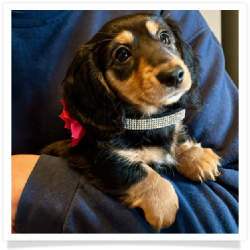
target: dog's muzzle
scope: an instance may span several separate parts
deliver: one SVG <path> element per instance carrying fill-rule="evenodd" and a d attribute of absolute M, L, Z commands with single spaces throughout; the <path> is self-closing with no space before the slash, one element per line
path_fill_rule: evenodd
<path fill-rule="evenodd" d="M 163 70 L 158 73 L 156 77 L 159 81 L 161 83 L 168 86 L 169 87 L 178 87 L 183 82 L 184 78 L 184 70 L 179 65 L 172 70 L 171 71 Z"/>

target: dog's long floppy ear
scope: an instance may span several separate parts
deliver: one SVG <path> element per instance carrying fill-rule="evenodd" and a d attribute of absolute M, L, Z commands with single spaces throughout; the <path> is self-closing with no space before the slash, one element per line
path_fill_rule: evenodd
<path fill-rule="evenodd" d="M 99 142 L 103 141 L 107 141 L 123 131 L 123 126 L 124 112 L 119 100 L 117 98 L 107 84 L 100 70 L 94 57 L 93 46 L 84 45 L 79 49 L 67 71 L 66 77 L 62 82 L 64 99 L 71 116 L 75 118 L 82 126 L 86 128 L 91 138 Z"/>
<path fill-rule="evenodd" d="M 202 106 L 201 101 L 200 94 L 200 90 L 198 84 L 198 80 L 200 76 L 201 69 L 199 63 L 199 59 L 194 53 L 191 46 L 183 40 L 182 36 L 181 35 L 182 31 L 179 25 L 174 22 L 171 18 L 167 17 L 165 20 L 170 27 L 174 34 L 176 41 L 176 46 L 184 62 L 187 66 L 191 74 L 192 84 L 190 89 L 180 98 L 179 102 L 178 102 L 181 107 L 188 108 L 199 108 Z"/>

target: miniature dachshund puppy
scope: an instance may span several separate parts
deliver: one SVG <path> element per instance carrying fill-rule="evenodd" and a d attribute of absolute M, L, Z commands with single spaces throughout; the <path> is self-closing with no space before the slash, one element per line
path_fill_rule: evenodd
<path fill-rule="evenodd" d="M 82 173 L 87 180 L 101 190 L 113 196 L 130 207 L 138 207 L 143 210 L 145 218 L 151 226 L 159 231 L 163 227 L 168 227 L 174 222 L 179 205 L 176 193 L 171 183 L 159 174 L 174 168 L 180 173 L 191 180 L 202 182 L 208 180 L 214 180 L 219 174 L 220 157 L 209 148 L 204 148 L 188 135 L 187 128 L 181 123 L 187 109 L 201 108 L 200 93 L 198 82 L 200 71 L 199 61 L 189 45 L 182 39 L 180 27 L 170 18 L 144 14 L 137 14 L 120 17 L 106 23 L 95 36 L 78 50 L 68 70 L 62 84 L 64 101 L 70 114 L 80 125 L 86 129 L 87 133 L 76 146 L 71 147 L 71 140 L 60 141 L 52 144 L 43 149 L 41 153 L 63 157 L 73 167 L 81 169 Z"/>

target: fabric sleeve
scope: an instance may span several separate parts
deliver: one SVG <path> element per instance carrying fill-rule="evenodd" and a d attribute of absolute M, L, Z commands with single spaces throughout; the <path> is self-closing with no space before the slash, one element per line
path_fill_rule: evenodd
<path fill-rule="evenodd" d="M 44 155 L 41 155 L 30 176 L 26 184 L 22 194 L 20 200 L 16 216 L 15 228 L 18 233 L 63 233 L 63 226 L 72 200 L 78 186 L 79 172 L 69 167 L 67 163 L 62 158 Z"/>
<path fill-rule="evenodd" d="M 205 147 L 212 147 L 223 158 L 221 174 L 215 182 L 209 181 L 201 184 L 187 179 L 174 170 L 163 178 L 168 179 L 173 185 L 179 198 L 179 210 L 174 224 L 167 229 L 163 229 L 160 233 L 238 233 L 238 93 L 237 89 L 225 70 L 223 50 L 201 15 L 198 11 L 163 11 L 163 15 L 171 14 L 173 19 L 183 26 L 183 37 L 192 47 L 199 57 L 202 69 L 201 78 L 199 82 L 203 106 L 200 111 L 192 110 L 188 111 L 186 121 L 191 135 Z M 70 169 L 62 159 L 49 156 L 41 156 L 28 181 L 21 198 L 16 218 L 16 232 L 49 233 L 126 233 L 130 232 L 145 233 L 155 232 L 145 220 L 142 213 L 137 209 L 130 209 L 109 196 L 104 194 L 91 185 L 83 181 L 76 170 Z"/>

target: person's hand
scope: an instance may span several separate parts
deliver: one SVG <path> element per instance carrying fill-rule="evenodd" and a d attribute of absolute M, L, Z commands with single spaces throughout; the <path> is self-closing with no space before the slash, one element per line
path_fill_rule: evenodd
<path fill-rule="evenodd" d="M 15 218 L 20 198 L 26 183 L 29 177 L 29 176 L 33 169 L 40 156 L 38 155 L 13 155 L 12 158 L 12 207 L 11 205 L 12 213 L 12 233 L 16 233 L 15 230 Z"/>

